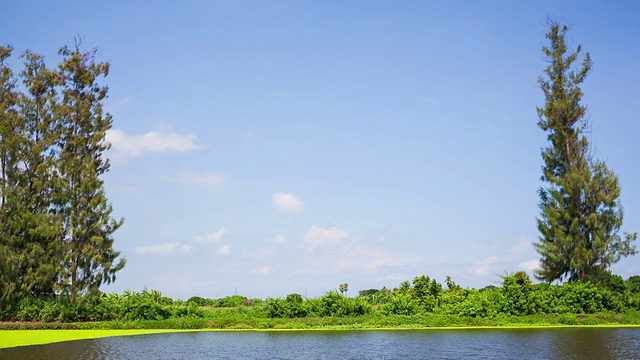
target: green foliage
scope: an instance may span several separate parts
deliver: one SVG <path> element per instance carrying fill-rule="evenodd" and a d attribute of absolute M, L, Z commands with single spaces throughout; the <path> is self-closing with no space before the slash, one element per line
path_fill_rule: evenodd
<path fill-rule="evenodd" d="M 422 275 L 414 278 L 413 281 L 413 287 L 410 293 L 424 311 L 433 312 L 435 308 L 439 306 L 442 292 L 442 287 L 435 279 L 431 280 L 427 275 Z"/>
<path fill-rule="evenodd" d="M 160 301 L 159 302 L 163 305 L 173 305 L 174 303 L 173 299 L 169 297 L 161 297 Z"/>
<path fill-rule="evenodd" d="M 348 290 L 348 284 L 346 283 L 344 283 L 339 285 L 339 291 L 343 294 L 347 292 Z"/>
<path fill-rule="evenodd" d="M 519 271 L 512 275 L 507 275 L 503 276 L 502 290 L 504 295 L 502 308 L 505 313 L 513 315 L 527 315 L 533 313 L 534 309 L 532 299 L 532 294 L 533 288 L 529 277 L 525 271 Z"/>
<path fill-rule="evenodd" d="M 353 298 L 348 298 L 339 293 L 334 291 L 331 291 L 321 297 L 316 299 L 310 299 L 305 302 L 309 309 L 309 314 L 313 316 L 350 316 L 363 315 L 369 313 L 371 310 L 371 306 L 367 303 L 365 299 L 359 297 Z"/>
<path fill-rule="evenodd" d="M 192 303 L 196 304 L 198 306 L 211 306 L 215 304 L 215 301 L 211 299 L 206 299 L 202 297 L 197 296 L 193 296 L 187 300 L 187 304 Z"/>
<path fill-rule="evenodd" d="M 0 46 L 0 308 L 7 309 L 10 304 L 26 297 L 45 298 L 62 295 L 69 296 L 72 303 L 77 307 L 76 298 L 85 294 L 96 293 L 101 285 L 115 280 L 115 275 L 125 264 L 114 249 L 112 235 L 122 223 L 111 218 L 111 207 L 106 198 L 101 177 L 109 170 L 109 163 L 103 155 L 110 145 L 105 142 L 105 135 L 112 125 L 111 116 L 103 111 L 102 104 L 107 95 L 107 88 L 97 82 L 108 75 L 109 63 L 97 63 L 94 58 L 95 52 L 82 52 L 77 41 L 74 48 L 63 47 L 59 52 L 63 59 L 57 68 L 48 68 L 42 56 L 29 51 L 23 53 L 24 66 L 17 79 L 11 69 L 4 64 L 12 52 L 11 48 Z M 20 87 L 15 87 L 18 80 L 22 83 Z"/>
<path fill-rule="evenodd" d="M 243 296 L 239 295 L 231 295 L 233 296 L 229 296 L 222 298 L 218 299 L 213 305 L 213 306 L 218 307 L 230 307 L 228 308 L 234 307 L 245 306 L 247 301 L 249 299 Z"/>
<path fill-rule="evenodd" d="M 364 299 L 370 304 L 375 305 L 381 305 L 390 302 L 392 298 L 392 291 L 384 287 L 383 288 L 370 295 L 364 296 L 360 296 Z"/>
<path fill-rule="evenodd" d="M 616 302 L 612 294 L 608 289 L 600 288 L 590 283 L 568 283 L 561 286 L 553 286 L 545 284 L 540 284 L 536 286 L 536 290 L 532 295 L 532 301 L 535 307 L 535 313 L 560 314 L 568 314 L 594 313 L 602 311 L 610 311 L 621 310 L 622 303 Z"/>
<path fill-rule="evenodd" d="M 399 287 L 394 289 L 393 292 L 396 293 L 406 294 L 407 293 L 411 290 L 411 283 L 408 281 L 403 281 L 399 286 Z"/>
<path fill-rule="evenodd" d="M 420 312 L 420 304 L 418 300 L 414 297 L 407 293 L 396 293 L 391 297 L 390 301 L 384 304 L 380 309 L 381 312 L 386 315 L 403 315 L 405 316 L 414 315 Z"/>
<path fill-rule="evenodd" d="M 119 318 L 126 321 L 141 320 L 160 320 L 169 318 L 171 314 L 165 307 L 159 303 L 161 297 L 159 292 L 154 290 L 149 291 L 145 289 L 141 293 L 125 291 L 125 293 L 119 300 Z"/>
<path fill-rule="evenodd" d="M 458 290 L 462 289 L 461 287 L 454 282 L 450 276 L 447 276 L 445 282 L 447 289 L 452 291 L 454 290 Z"/>
<path fill-rule="evenodd" d="M 456 315 L 468 317 L 476 317 L 491 318 L 502 312 L 502 305 L 504 301 L 504 297 L 502 289 L 477 290 L 473 289 L 454 289 L 456 290 L 445 291 L 442 296 L 442 305 L 437 312 L 449 315 Z"/>
<path fill-rule="evenodd" d="M 621 293 L 625 292 L 626 288 L 624 279 L 621 276 L 612 274 L 608 269 L 607 271 L 591 274 L 585 279 L 588 282 L 590 282 L 600 288 L 608 289 L 612 292 L 617 293 Z"/>
<path fill-rule="evenodd" d="M 111 217 L 112 209 L 106 197 L 101 176 L 109 170 L 109 163 L 101 154 L 111 146 L 105 140 L 106 131 L 111 128 L 112 122 L 111 116 L 103 112 L 102 103 L 107 96 L 108 87 L 99 85 L 98 80 L 109 74 L 109 63 L 95 63 L 95 49 L 91 52 L 82 52 L 77 41 L 73 48 L 63 47 L 58 53 L 63 56 L 59 75 L 62 81 L 61 98 L 59 133 L 60 145 L 58 171 L 60 175 L 59 192 L 55 200 L 63 217 L 64 254 L 63 267 L 58 284 L 60 290 L 69 294 L 73 304 L 77 294 L 98 289 L 100 285 L 114 281 L 116 273 L 124 267 L 125 263 L 124 259 L 117 260 L 120 253 L 114 250 L 112 234 L 122 225 L 123 220 L 116 220 Z"/>
<path fill-rule="evenodd" d="M 379 291 L 378 289 L 368 289 L 366 290 L 361 290 L 358 292 L 358 296 L 364 296 L 364 297 L 373 295 Z"/>
<path fill-rule="evenodd" d="M 51 110 L 55 102 L 55 88 L 58 84 L 55 72 L 47 69 L 41 56 L 28 52 L 24 53 L 25 69 L 20 74 L 24 91 L 17 92 L 13 72 L 4 63 L 13 49 L 0 47 L 0 227 L 0 267 L 2 271 L 0 278 L 0 306 L 4 300 L 15 300 L 23 296 L 51 296 L 59 267 L 60 221 L 52 205 L 54 183 L 55 177 L 51 170 L 55 163 L 54 151 L 56 141 L 55 126 L 55 111 Z"/>
<path fill-rule="evenodd" d="M 444 290 L 434 281 L 426 276 L 417 276 L 413 282 L 414 286 L 402 286 L 392 291 L 384 288 L 370 295 L 347 298 L 335 290 L 315 299 L 305 299 L 299 294 L 289 294 L 283 299 L 270 298 L 265 301 L 254 299 L 255 306 L 247 306 L 247 298 L 235 295 L 215 301 L 224 307 L 210 307 L 211 300 L 193 296 L 187 302 L 163 297 L 159 291 L 145 289 L 141 292 L 126 291 L 122 294 L 89 293 L 78 298 L 75 305 L 66 297 L 25 297 L 3 309 L 3 320 L 44 322 L 107 321 L 119 323 L 128 328 L 143 328 L 157 324 L 172 328 L 308 328 L 334 326 L 359 327 L 347 318 L 368 316 L 376 320 L 366 321 L 372 327 L 397 326 L 410 327 L 472 325 L 505 325 L 525 322 L 552 324 L 591 324 L 633 322 L 633 316 L 640 308 L 639 277 L 631 277 L 620 286 L 620 278 L 614 274 L 601 275 L 599 285 L 590 282 L 566 283 L 558 286 L 545 283 L 533 285 L 526 272 L 519 272 L 505 276 L 501 287 L 488 286 L 479 290 L 456 287 Z M 586 314 L 603 314 L 607 312 L 616 314 L 616 318 L 606 317 L 586 317 Z M 434 304 L 431 309 L 419 300 L 426 298 Z M 285 319 L 297 319 L 294 323 Z"/>
<path fill-rule="evenodd" d="M 629 292 L 633 294 L 637 294 L 640 293 L 640 276 L 635 275 L 637 276 L 632 276 L 628 279 L 625 282 L 625 287 Z"/>
<path fill-rule="evenodd" d="M 268 317 L 275 318 L 295 318 L 304 317 L 309 314 L 309 307 L 305 304 L 301 295 L 296 293 L 287 295 L 286 299 L 268 299 L 266 303 L 265 310 Z"/>
<path fill-rule="evenodd" d="M 579 70 L 572 69 L 581 51 L 580 45 L 574 52 L 568 53 L 565 37 L 569 27 L 553 22 L 546 36 L 550 41 L 550 46 L 544 46 L 542 50 L 549 64 L 545 70 L 546 78 L 540 77 L 539 82 L 546 99 L 544 107 L 538 109 L 539 127 L 548 134 L 549 146 L 541 152 L 544 163 L 542 179 L 547 185 L 539 190 L 541 215 L 537 222 L 540 233 L 539 242 L 534 244 L 541 257 L 541 268 L 537 273 L 538 278 L 550 282 L 555 280 L 584 281 L 603 272 L 623 257 L 636 254 L 633 244 L 638 234 L 625 234 L 622 238 L 618 233 L 622 223 L 623 214 L 619 199 L 620 189 L 618 178 L 613 171 L 609 170 L 604 162 L 593 159 L 587 138 L 584 134 L 589 125 L 585 117 L 586 107 L 581 104 L 582 92 L 579 86 L 589 73 L 592 63 L 588 52 L 584 57 Z"/>

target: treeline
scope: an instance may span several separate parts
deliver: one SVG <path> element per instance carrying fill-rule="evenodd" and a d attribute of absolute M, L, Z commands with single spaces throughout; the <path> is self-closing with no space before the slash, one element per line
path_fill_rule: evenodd
<path fill-rule="evenodd" d="M 150 320 L 164 320 L 172 318 L 205 318 L 208 312 L 202 307 L 215 308 L 237 308 L 264 304 L 259 299 L 251 300 L 239 295 L 231 296 L 215 300 L 195 296 L 185 301 L 162 296 L 160 291 L 146 289 L 140 292 L 126 291 L 122 294 L 95 293 L 90 296 L 86 296 L 75 305 L 65 298 L 57 299 L 30 297 L 25 297 L 7 309 L 2 320 L 9 321 L 58 322 L 99 321 L 127 321 Z"/>
<path fill-rule="evenodd" d="M 107 96 L 108 87 L 100 85 L 98 81 L 109 74 L 109 64 L 95 61 L 95 51 L 83 51 L 78 40 L 73 46 L 60 48 L 61 62 L 54 68 L 47 66 L 43 57 L 28 50 L 20 56 L 24 66 L 17 73 L 8 64 L 13 51 L 11 47 L 0 46 L 0 311 L 6 311 L 22 299 L 65 297 L 74 305 L 78 296 L 97 291 L 102 284 L 111 282 L 125 263 L 113 248 L 113 233 L 123 222 L 111 217 L 112 209 L 105 194 L 101 177 L 109 168 L 109 162 L 103 155 L 110 145 L 105 142 L 105 134 L 112 124 L 112 117 L 103 111 L 103 101 Z"/>
<path fill-rule="evenodd" d="M 621 277 L 607 272 L 592 281 L 552 285 L 547 283 L 533 284 L 526 272 L 518 272 L 512 275 L 503 276 L 502 287 L 490 286 L 480 289 L 463 289 L 447 277 L 445 288 L 434 279 L 424 275 L 415 277 L 412 282 L 405 281 L 396 289 L 373 289 L 361 291 L 357 298 L 341 298 L 322 308 L 328 312 L 318 311 L 318 304 L 337 297 L 339 293 L 330 293 L 319 299 L 302 300 L 297 294 L 290 295 L 283 299 L 267 299 L 266 304 L 266 314 L 271 317 L 296 317 L 329 315 L 338 316 L 362 315 L 375 310 L 385 315 L 414 315 L 424 313 L 469 317 L 491 318 L 500 315 L 575 314 L 590 314 L 602 312 L 615 312 L 620 313 L 640 310 L 640 276 L 634 276 L 625 281 Z"/>
<path fill-rule="evenodd" d="M 95 293 L 91 296 L 86 296 L 75 306 L 66 299 L 27 297 L 7 308 L 3 315 L 3 320 L 18 321 L 61 322 L 93 321 L 124 322 L 180 320 L 197 321 L 198 327 L 221 326 L 221 322 L 268 327 L 275 324 L 267 319 L 295 319 L 314 322 L 319 319 L 373 317 L 378 319 L 373 325 L 386 323 L 385 318 L 391 319 L 402 326 L 402 317 L 431 316 L 446 324 L 443 319 L 496 319 L 523 316 L 545 316 L 599 314 L 636 314 L 640 309 L 640 276 L 634 276 L 625 281 L 619 276 L 608 273 L 592 281 L 551 285 L 546 283 L 532 284 L 526 272 L 518 272 L 512 275 L 503 276 L 501 286 L 490 286 L 480 289 L 461 288 L 448 277 L 444 287 L 435 280 L 423 275 L 402 283 L 396 289 L 364 290 L 356 297 L 347 297 L 336 291 L 330 291 L 321 297 L 305 299 L 299 294 L 289 294 L 285 298 L 251 299 L 238 295 L 215 299 L 210 299 L 194 296 L 185 301 L 162 296 L 158 290 L 148 290 L 118 294 Z"/>

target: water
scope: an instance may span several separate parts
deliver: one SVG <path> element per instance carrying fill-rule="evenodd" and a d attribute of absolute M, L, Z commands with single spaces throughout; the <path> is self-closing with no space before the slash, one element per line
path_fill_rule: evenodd
<path fill-rule="evenodd" d="M 75 341 L 46 345 L 0 349 L 0 360 L 95 359 L 243 359 L 412 359 L 559 359 L 640 359 L 640 329 L 606 328 L 563 328 L 559 329 L 495 329 L 445 330 L 359 331 L 258 332 L 203 332 L 144 335 Z"/>

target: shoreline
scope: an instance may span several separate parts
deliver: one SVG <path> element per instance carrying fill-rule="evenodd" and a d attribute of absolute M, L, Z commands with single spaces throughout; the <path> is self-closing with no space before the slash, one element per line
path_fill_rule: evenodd
<path fill-rule="evenodd" d="M 524 325 L 466 326 L 445 326 L 431 327 L 427 326 L 417 327 L 385 327 L 357 328 L 346 326 L 336 326 L 320 328 L 295 328 L 279 329 L 275 328 L 265 329 L 223 329 L 213 328 L 191 329 L 72 329 L 0 330 L 0 349 L 27 346 L 37 346 L 70 341 L 87 340 L 110 337 L 125 336 L 148 335 L 167 333 L 206 332 L 307 332 L 340 331 L 443 331 L 452 330 L 456 331 L 493 330 L 534 330 L 590 328 L 595 329 L 640 328 L 639 324 L 601 324 L 593 325 L 523 324 Z"/>

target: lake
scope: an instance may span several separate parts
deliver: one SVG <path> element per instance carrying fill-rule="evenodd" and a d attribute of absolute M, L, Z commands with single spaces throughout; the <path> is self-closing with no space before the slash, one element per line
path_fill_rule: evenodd
<path fill-rule="evenodd" d="M 559 328 L 554 329 L 481 329 L 457 330 L 333 331 L 237 332 L 201 332 L 143 335 L 74 341 L 62 343 L 5 349 L 0 349 L 0 360 L 89 359 L 244 359 L 459 359 L 463 358 L 486 359 L 640 359 L 640 328 Z"/>

